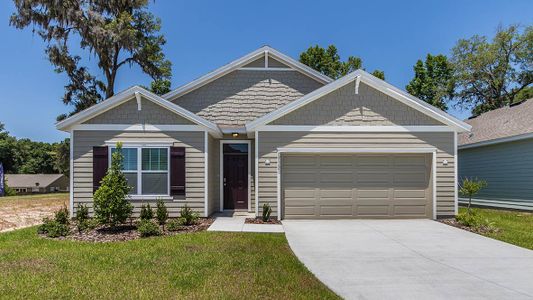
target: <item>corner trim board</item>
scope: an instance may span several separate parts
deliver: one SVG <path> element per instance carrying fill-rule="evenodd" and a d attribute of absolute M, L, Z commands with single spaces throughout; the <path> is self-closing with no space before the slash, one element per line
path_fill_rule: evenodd
<path fill-rule="evenodd" d="M 70 171 L 69 169 L 70 176 L 69 181 L 70 179 L 70 189 L 69 187 L 70 193 L 69 197 L 70 207 L 70 217 L 73 218 L 74 214 L 74 207 L 73 209 L 74 201 L 74 177 L 73 179 L 74 171 L 74 159 L 73 161 L 74 155 L 73 151 L 74 149 L 74 130 L 70 130 L 70 162 L 69 161 Z"/>

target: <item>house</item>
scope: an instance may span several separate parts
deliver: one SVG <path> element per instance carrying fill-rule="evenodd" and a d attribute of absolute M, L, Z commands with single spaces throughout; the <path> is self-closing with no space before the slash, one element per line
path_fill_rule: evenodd
<path fill-rule="evenodd" d="M 264 204 L 270 205 L 277 219 L 316 218 L 438 218 L 454 215 L 457 211 L 456 166 L 456 133 L 469 131 L 470 126 L 362 70 L 358 70 L 337 80 L 333 80 L 266 45 L 160 97 L 138 86 L 132 87 L 57 124 L 57 128 L 70 133 L 72 182 L 71 205 L 75 209 L 81 203 L 92 204 L 92 197 L 110 162 L 110 156 L 118 142 L 123 142 L 124 171 L 132 188 L 130 198 L 136 215 L 142 203 L 161 199 L 165 201 L 171 216 L 176 216 L 184 205 L 192 206 L 202 217 L 224 210 L 246 211 L 260 215 Z"/>
<path fill-rule="evenodd" d="M 459 146 L 459 178 L 478 178 L 487 182 L 487 186 L 480 192 L 472 202 L 479 205 L 510 208 L 533 210 L 533 98 L 529 100 L 491 111 L 465 121 L 473 127 L 471 133 L 462 133 L 458 136 Z"/>
<path fill-rule="evenodd" d="M 5 174 L 5 178 L 8 186 L 20 194 L 44 193 L 57 192 L 69 192 L 69 180 L 64 174 Z"/>

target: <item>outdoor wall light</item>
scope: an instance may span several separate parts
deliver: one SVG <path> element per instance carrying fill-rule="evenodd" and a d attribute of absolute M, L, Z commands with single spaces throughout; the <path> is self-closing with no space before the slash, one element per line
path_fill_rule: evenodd
<path fill-rule="evenodd" d="M 266 161 L 265 159 L 265 165 L 268 166 L 271 164 L 271 161 L 267 159 Z"/>
<path fill-rule="evenodd" d="M 240 135 L 236 132 L 234 132 L 233 134 L 232 132 L 232 137 L 237 137 Z"/>
<path fill-rule="evenodd" d="M 445 166 L 449 165 L 448 164 L 448 160 L 444 159 L 446 160 L 443 160 L 442 164 Z"/>

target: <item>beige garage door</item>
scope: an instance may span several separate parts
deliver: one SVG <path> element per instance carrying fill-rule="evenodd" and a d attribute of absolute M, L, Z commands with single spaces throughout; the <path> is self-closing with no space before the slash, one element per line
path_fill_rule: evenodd
<path fill-rule="evenodd" d="M 432 218 L 431 167 L 431 154 L 390 154 L 386 155 L 358 154 L 282 154 L 282 190 L 283 214 L 285 219 L 337 218 Z"/>

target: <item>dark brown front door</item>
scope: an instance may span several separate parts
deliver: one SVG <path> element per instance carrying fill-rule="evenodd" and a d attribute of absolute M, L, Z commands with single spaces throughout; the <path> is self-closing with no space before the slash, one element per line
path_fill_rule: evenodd
<path fill-rule="evenodd" d="M 224 196 L 224 209 L 248 209 L 248 144 L 223 144 L 223 174 Z"/>

